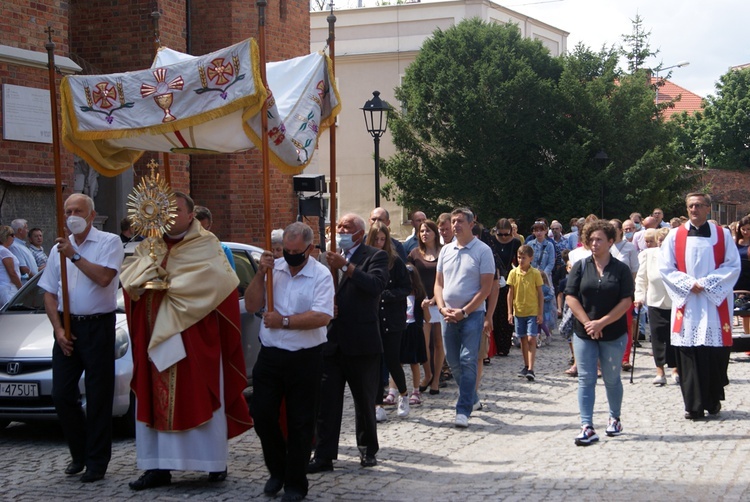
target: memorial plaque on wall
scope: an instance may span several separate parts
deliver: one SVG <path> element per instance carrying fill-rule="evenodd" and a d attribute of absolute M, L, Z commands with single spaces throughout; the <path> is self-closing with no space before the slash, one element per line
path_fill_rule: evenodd
<path fill-rule="evenodd" d="M 52 144 L 52 129 L 50 95 L 48 90 L 7 84 L 3 84 L 3 97 L 2 101 L 3 113 L 3 140 L 11 140 Z"/>

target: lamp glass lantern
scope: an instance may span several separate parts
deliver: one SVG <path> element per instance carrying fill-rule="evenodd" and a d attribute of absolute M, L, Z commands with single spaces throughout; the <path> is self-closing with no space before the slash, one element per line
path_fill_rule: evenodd
<path fill-rule="evenodd" d="M 373 97 L 365 103 L 362 109 L 368 133 L 373 137 L 374 143 L 375 179 L 375 207 L 380 207 L 380 180 L 379 165 L 380 161 L 379 152 L 379 145 L 380 139 L 387 130 L 389 115 L 391 107 L 388 103 L 380 98 L 380 92 L 376 90 L 372 93 Z"/>

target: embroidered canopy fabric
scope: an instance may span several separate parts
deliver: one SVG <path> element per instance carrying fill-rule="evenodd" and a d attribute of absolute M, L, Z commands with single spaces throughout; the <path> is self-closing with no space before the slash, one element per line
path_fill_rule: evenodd
<path fill-rule="evenodd" d="M 199 58 L 164 48 L 159 51 L 151 69 L 108 75 L 66 76 L 61 83 L 63 133 L 62 140 L 66 148 L 84 159 L 102 175 L 114 176 L 127 169 L 146 151 L 170 152 L 188 154 L 241 152 L 260 145 L 262 101 L 268 99 L 268 135 L 270 160 L 283 172 L 293 174 L 301 172 L 311 160 L 320 134 L 332 124 L 340 109 L 340 100 L 327 56 L 317 53 L 284 61 L 266 64 L 269 95 L 262 86 L 257 43 L 250 39 Z"/>

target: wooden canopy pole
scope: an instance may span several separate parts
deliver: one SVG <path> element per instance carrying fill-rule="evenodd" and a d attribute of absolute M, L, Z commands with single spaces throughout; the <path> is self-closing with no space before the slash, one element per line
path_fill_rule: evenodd
<path fill-rule="evenodd" d="M 263 103 L 261 113 L 261 139 L 262 173 L 264 218 L 265 249 L 272 250 L 271 236 L 272 232 L 270 198 L 270 163 L 268 133 L 268 118 L 267 114 L 270 91 L 267 84 L 266 65 L 265 13 L 267 0 L 257 0 L 258 12 L 258 36 L 261 80 L 262 84 L 269 95 Z M 267 300 L 266 309 L 270 312 L 274 310 L 272 269 L 268 269 L 267 273 L 266 290 Z"/>
<path fill-rule="evenodd" d="M 65 220 L 62 187 L 62 178 L 60 152 L 60 141 L 58 121 L 58 109 L 56 93 L 57 91 L 54 55 L 55 45 L 52 41 L 52 35 L 54 31 L 49 24 L 45 32 L 48 36 L 48 41 L 45 45 L 48 55 L 48 62 L 50 97 L 53 144 L 53 155 L 55 179 L 57 224 L 57 233 L 59 237 L 66 238 L 65 229 Z M 70 314 L 67 269 L 67 260 L 61 254 L 60 259 L 63 323 L 66 339 L 71 340 L 70 327 Z"/>
<path fill-rule="evenodd" d="M 330 161 L 329 205 L 331 229 L 331 235 L 330 250 L 335 253 L 336 251 L 335 226 L 337 221 L 336 204 L 337 197 L 336 164 L 336 125 L 334 122 L 329 129 L 329 163 Z M 331 63 L 331 73 L 335 76 L 335 27 L 336 17 L 334 14 L 334 5 L 333 0 L 330 1 L 330 13 L 327 17 L 329 31 L 327 41 Z M 332 270 L 334 285 L 338 287 L 338 275 L 336 271 Z M 332 87 L 335 82 L 330 82 Z"/>

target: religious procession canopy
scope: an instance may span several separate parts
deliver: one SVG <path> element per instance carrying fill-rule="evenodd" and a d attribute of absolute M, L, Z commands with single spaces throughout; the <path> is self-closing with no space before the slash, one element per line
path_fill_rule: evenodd
<path fill-rule="evenodd" d="M 66 148 L 84 159 L 102 175 L 114 176 L 129 168 L 146 151 L 192 154 L 232 153 L 261 147 L 261 113 L 263 101 L 268 100 L 268 138 L 270 160 L 282 171 L 289 174 L 299 174 L 310 162 L 320 134 L 333 123 L 340 109 L 340 100 L 328 57 L 321 52 L 267 65 L 268 93 L 262 84 L 258 46 L 252 38 L 198 58 L 162 47 L 150 69 L 107 75 L 66 76 L 61 83 L 63 133 L 62 140 Z"/>

